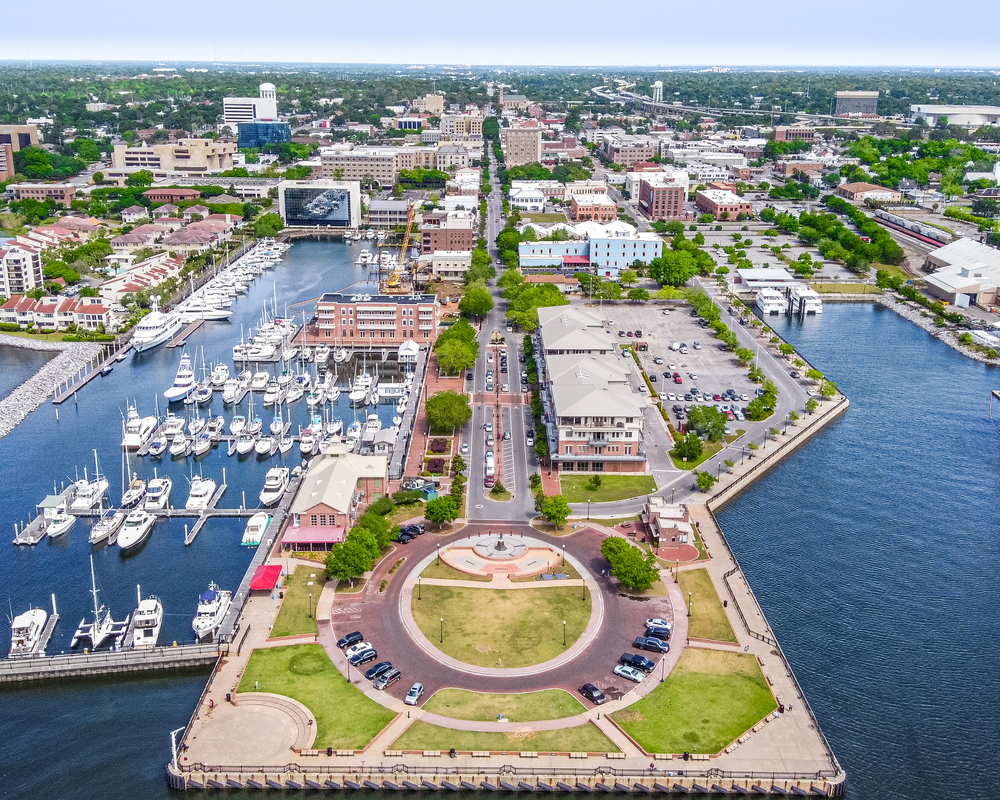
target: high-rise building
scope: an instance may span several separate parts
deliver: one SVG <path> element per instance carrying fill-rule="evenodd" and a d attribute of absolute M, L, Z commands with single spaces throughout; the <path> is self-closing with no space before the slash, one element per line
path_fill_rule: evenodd
<path fill-rule="evenodd" d="M 879 91 L 836 91 L 832 112 L 835 115 L 876 115 L 879 96 Z"/>
<path fill-rule="evenodd" d="M 259 96 L 255 98 L 227 97 L 223 98 L 223 123 L 230 125 L 235 123 L 248 122 L 256 120 L 276 120 L 278 116 L 275 85 L 269 83 L 264 83 L 259 86 Z"/>
<path fill-rule="evenodd" d="M 279 213 L 288 226 L 317 226 L 341 228 L 357 227 L 361 224 L 360 201 L 360 183 L 353 181 L 320 180 L 296 181 L 285 180 L 278 184 Z"/>
<path fill-rule="evenodd" d="M 11 179 L 15 173 L 13 158 L 13 147 L 9 144 L 0 144 L 0 182 L 5 182 Z"/>
<path fill-rule="evenodd" d="M 38 134 L 37 125 L 33 124 L 25 125 L 0 125 L 0 145 L 6 144 L 11 146 L 13 152 L 17 152 L 26 147 L 38 145 Z"/>
<path fill-rule="evenodd" d="M 14 242 L 10 242 L 0 250 L 0 289 L 5 297 L 10 297 L 15 294 L 24 294 L 34 289 L 43 287 L 42 263 L 39 249 Z"/>
<path fill-rule="evenodd" d="M 540 128 L 501 128 L 501 135 L 505 158 L 505 162 L 508 169 L 533 163 L 540 162 L 542 153 L 542 132 Z"/>
<path fill-rule="evenodd" d="M 256 120 L 249 122 L 242 122 L 238 124 L 238 145 L 241 150 L 246 148 L 259 149 L 271 144 L 287 143 L 291 141 L 291 134 L 290 125 L 285 122 Z"/>

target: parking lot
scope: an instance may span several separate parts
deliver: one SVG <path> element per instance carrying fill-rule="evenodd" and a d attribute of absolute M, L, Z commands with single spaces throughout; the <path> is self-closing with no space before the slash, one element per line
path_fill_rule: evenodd
<path fill-rule="evenodd" d="M 692 317 L 689 305 L 665 313 L 661 306 L 644 305 L 640 306 L 621 306 L 615 309 L 611 329 L 617 343 L 623 346 L 636 345 L 637 341 L 646 343 L 648 350 L 637 352 L 641 363 L 657 390 L 662 394 L 664 407 L 671 411 L 671 422 L 677 424 L 683 417 L 671 409 L 675 406 L 690 406 L 698 403 L 736 408 L 734 424 L 740 423 L 738 417 L 759 387 L 748 379 L 746 368 L 740 365 L 731 351 L 720 351 L 720 342 L 711 330 L 699 324 L 699 318 Z M 687 345 L 687 353 L 669 349 L 674 342 Z M 738 399 L 721 397 L 732 388 Z M 664 376 L 668 371 L 672 377 L 677 372 L 679 379 Z M 662 358 L 663 364 L 655 364 L 655 358 Z M 731 318 L 728 324 L 735 324 L 735 318 Z M 626 331 L 626 336 L 620 336 L 619 331 Z M 642 331 L 636 338 L 635 331 Z"/>

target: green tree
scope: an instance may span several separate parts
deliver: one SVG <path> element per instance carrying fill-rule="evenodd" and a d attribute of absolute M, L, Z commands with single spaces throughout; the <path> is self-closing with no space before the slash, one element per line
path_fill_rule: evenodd
<path fill-rule="evenodd" d="M 454 500 L 449 496 L 442 496 L 428 502 L 425 509 L 425 519 L 435 523 L 440 527 L 445 523 L 453 521 L 458 518 L 458 507 Z"/>
<path fill-rule="evenodd" d="M 604 282 L 598 286 L 597 291 L 594 296 L 603 299 L 614 301 L 622 299 L 623 293 L 622 287 L 619 284 L 611 282 Z"/>
<path fill-rule="evenodd" d="M 541 513 L 543 517 L 557 528 L 562 528 L 570 514 L 571 510 L 568 503 L 563 495 L 557 494 L 546 499 Z"/>
<path fill-rule="evenodd" d="M 441 432 L 451 432 L 463 426 L 471 419 L 472 412 L 467 395 L 451 390 L 436 393 L 427 399 L 425 409 L 428 422 L 432 429 Z"/>
<path fill-rule="evenodd" d="M 279 214 L 269 213 L 261 216 L 254 224 L 255 234 L 258 238 L 275 236 L 284 228 L 284 222 Z"/>
<path fill-rule="evenodd" d="M 672 452 L 675 457 L 685 459 L 688 461 L 695 461 L 700 458 L 703 452 L 703 444 L 699 436 L 694 433 L 689 433 L 679 440 L 676 444 Z"/>
<path fill-rule="evenodd" d="M 735 355 L 741 364 L 745 365 L 751 362 L 754 358 L 754 352 L 748 348 L 742 347 L 735 350 Z"/>
<path fill-rule="evenodd" d="M 149 186 L 152 184 L 154 177 L 151 171 L 147 170 L 139 170 L 128 177 L 125 183 L 129 186 L 134 186 L 138 187 Z"/>
<path fill-rule="evenodd" d="M 814 381 L 818 381 L 822 380 L 824 376 L 823 373 L 813 368 L 807 369 L 806 376 L 807 378 Z"/>
<path fill-rule="evenodd" d="M 793 345 L 787 343 L 783 343 L 779 346 L 779 350 L 784 356 L 789 356 L 793 354 L 795 349 Z"/>
<path fill-rule="evenodd" d="M 805 406 L 807 413 L 812 414 L 818 407 L 818 402 L 813 398 L 809 398 Z"/>
<path fill-rule="evenodd" d="M 371 559 L 362 544 L 356 540 L 349 539 L 334 545 L 325 560 L 325 571 L 327 576 L 336 578 L 340 580 L 350 580 L 361 575 L 370 569 Z"/>
<path fill-rule="evenodd" d="M 638 280 L 638 275 L 633 269 L 625 269 L 620 272 L 618 280 L 622 287 L 627 289 L 634 285 Z"/>
<path fill-rule="evenodd" d="M 628 300 L 639 302 L 643 302 L 650 299 L 650 293 L 644 288 L 639 287 L 628 290 Z"/>
<path fill-rule="evenodd" d="M 819 390 L 821 395 L 826 398 L 833 398 L 837 393 L 836 383 L 825 379 L 821 384 Z"/>
<path fill-rule="evenodd" d="M 706 492 L 714 486 L 717 481 L 717 478 L 709 472 L 705 471 L 696 473 L 697 484 L 700 491 Z"/>
<path fill-rule="evenodd" d="M 494 308 L 494 300 L 489 290 L 484 287 L 469 287 L 459 304 L 459 308 L 465 314 L 479 318 L 487 315 Z"/>
<path fill-rule="evenodd" d="M 443 373 L 453 375 L 460 371 L 472 367 L 477 359 L 478 352 L 475 346 L 456 340 L 452 340 L 443 343 L 435 349 L 439 365 Z"/>
<path fill-rule="evenodd" d="M 707 435 L 712 442 L 719 442 L 725 434 L 726 422 L 726 415 L 720 410 L 710 406 L 694 406 L 689 413 L 686 428 Z"/>

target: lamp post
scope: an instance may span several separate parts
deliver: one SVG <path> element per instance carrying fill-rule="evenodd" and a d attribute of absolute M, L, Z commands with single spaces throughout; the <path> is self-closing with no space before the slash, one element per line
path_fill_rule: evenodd
<path fill-rule="evenodd" d="M 671 504 L 675 503 L 674 502 L 674 495 L 675 487 L 671 487 Z"/>
<path fill-rule="evenodd" d="M 586 601 L 586 587 L 585 578 L 583 581 L 583 588 L 582 601 Z"/>
<path fill-rule="evenodd" d="M 784 432 L 787 436 L 787 429 L 789 421 L 789 415 L 787 412 L 785 418 Z"/>
<path fill-rule="evenodd" d="M 589 522 L 590 520 L 590 512 L 591 500 L 592 499 L 588 498 L 588 516 L 587 518 Z"/>
<path fill-rule="evenodd" d="M 675 559 L 674 581 L 676 585 L 678 582 L 679 566 L 679 558 Z"/>
<path fill-rule="evenodd" d="M 311 619 L 313 615 L 312 612 L 312 594 L 310 591 L 309 596 L 309 616 Z"/>
<path fill-rule="evenodd" d="M 661 678 L 660 682 L 663 683 L 665 678 L 665 658 L 661 656 Z"/>
<path fill-rule="evenodd" d="M 688 611 L 687 616 L 689 617 L 691 616 L 692 598 L 692 592 L 689 591 L 689 598 Z"/>
<path fill-rule="evenodd" d="M 563 620 L 563 645 L 565 648 L 566 644 L 566 620 Z"/>
<path fill-rule="evenodd" d="M 418 600 L 421 600 L 421 576 L 418 576 Z"/>
<path fill-rule="evenodd" d="M 440 643 L 443 643 L 443 617 L 441 617 L 440 620 Z"/>
<path fill-rule="evenodd" d="M 745 446 L 741 446 L 741 466 L 744 462 L 745 454 L 746 450 Z"/>

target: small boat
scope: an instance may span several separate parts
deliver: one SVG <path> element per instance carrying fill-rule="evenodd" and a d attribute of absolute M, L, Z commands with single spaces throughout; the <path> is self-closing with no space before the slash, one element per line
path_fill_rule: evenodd
<path fill-rule="evenodd" d="M 326 401 L 335 405 L 338 401 L 341 394 L 340 389 L 335 386 L 331 386 L 327 388 L 327 394 Z"/>
<path fill-rule="evenodd" d="M 327 423 L 326 430 L 327 433 L 333 435 L 339 435 L 343 430 L 343 420 L 338 417 Z"/>
<path fill-rule="evenodd" d="M 299 442 L 300 452 L 303 456 L 311 455 L 314 451 L 316 444 L 316 438 L 313 432 L 309 427 L 301 431 Z"/>
<path fill-rule="evenodd" d="M 288 453 L 292 449 L 294 445 L 294 439 L 290 436 L 286 436 L 280 440 L 279 447 L 279 452 L 283 455 Z"/>
<path fill-rule="evenodd" d="M 350 357 L 349 351 L 346 350 L 346 348 L 341 348 L 334 351 L 334 362 L 339 364 L 347 361 Z"/>
<path fill-rule="evenodd" d="M 69 507 L 69 511 L 86 511 L 99 504 L 109 486 L 108 480 L 101 475 L 96 448 L 95 451 L 95 475 L 93 480 L 87 481 L 85 472 L 85 479 L 77 482 L 75 496 Z"/>
<path fill-rule="evenodd" d="M 407 407 L 407 400 L 404 396 L 397 404 L 396 408 L 397 414 L 401 416 L 406 411 Z"/>
<path fill-rule="evenodd" d="M 192 419 L 191 419 L 188 425 L 188 429 L 192 437 L 195 438 L 203 431 L 208 421 L 197 415 Z"/>
<path fill-rule="evenodd" d="M 158 421 L 155 416 L 140 417 L 134 404 L 128 407 L 122 444 L 123 448 L 131 450 L 138 449 L 151 438 L 156 429 Z"/>
<path fill-rule="evenodd" d="M 322 404 L 325 399 L 325 393 L 323 389 L 318 387 L 309 392 L 307 396 L 307 405 L 312 408 Z"/>
<path fill-rule="evenodd" d="M 211 401 L 214 391 L 212 385 L 205 383 L 201 383 L 195 390 L 193 394 L 194 402 L 199 405 L 203 405 Z"/>
<path fill-rule="evenodd" d="M 305 391 L 301 384 L 293 383 L 288 388 L 285 400 L 286 404 L 296 402 L 302 398 L 305 392 Z"/>
<path fill-rule="evenodd" d="M 206 433 L 214 440 L 219 438 L 223 433 L 225 426 L 225 420 L 223 416 L 218 415 L 210 419 L 206 427 Z"/>
<path fill-rule="evenodd" d="M 251 517 L 248 521 L 241 542 L 241 546 L 258 546 L 262 540 L 270 522 L 271 518 L 266 512 L 259 512 Z"/>
<path fill-rule="evenodd" d="M 95 545 L 107 540 L 111 540 L 125 521 L 126 515 L 124 511 L 112 509 L 107 509 L 102 516 L 91 528 L 89 539 L 90 544 Z"/>
<path fill-rule="evenodd" d="M 149 456 L 157 457 L 162 455 L 166 451 L 169 446 L 169 442 L 165 435 L 160 435 L 151 442 L 148 452 Z"/>
<path fill-rule="evenodd" d="M 284 423 L 280 414 L 274 416 L 269 426 L 270 433 L 274 435 L 280 435 L 284 429 Z"/>
<path fill-rule="evenodd" d="M 188 455 L 191 446 L 191 442 L 181 431 L 173 440 L 170 447 L 170 455 L 173 457 L 184 457 Z"/>
<path fill-rule="evenodd" d="M 258 392 L 265 390 L 269 380 L 270 380 L 270 375 L 265 371 L 259 371 L 253 374 L 250 385 L 251 390 Z"/>
<path fill-rule="evenodd" d="M 368 400 L 369 405 L 377 406 L 380 401 L 379 395 L 377 390 L 373 390 Z"/>
<path fill-rule="evenodd" d="M 168 477 L 156 477 L 148 482 L 145 502 L 143 507 L 147 510 L 157 510 L 167 508 L 170 494 L 172 487 L 172 480 Z"/>
<path fill-rule="evenodd" d="M 145 499 L 147 488 L 146 482 L 134 475 L 122 497 L 121 506 L 122 509 L 132 509 L 140 505 Z"/>
<path fill-rule="evenodd" d="M 317 365 L 326 365 L 330 356 L 330 349 L 326 344 L 321 344 L 316 347 L 314 354 L 314 360 Z"/>
<path fill-rule="evenodd" d="M 146 539 L 154 526 L 156 520 L 155 516 L 143 509 L 136 509 L 129 513 L 117 538 L 117 543 L 120 549 L 124 551 L 136 547 Z"/>
<path fill-rule="evenodd" d="M 263 423 L 262 418 L 258 416 L 254 416 L 247 424 L 246 431 L 252 435 L 257 436 L 263 431 Z"/>
<path fill-rule="evenodd" d="M 131 640 L 126 642 L 125 645 L 136 649 L 151 649 L 156 646 L 161 632 L 163 617 L 163 609 L 162 604 L 158 598 L 152 595 L 142 599 L 141 590 L 137 585 L 138 605 L 132 617 Z"/>
<path fill-rule="evenodd" d="M 210 434 L 206 432 L 204 432 L 194 440 L 193 448 L 192 448 L 194 456 L 200 456 L 210 451 L 212 446 L 212 438 Z"/>
<path fill-rule="evenodd" d="M 14 658 L 39 655 L 42 644 L 41 638 L 49 617 L 48 612 L 40 608 L 31 608 L 11 619 L 12 633 L 9 657 Z"/>
<path fill-rule="evenodd" d="M 225 386 L 230 377 L 230 372 L 227 364 L 223 363 L 219 363 L 214 368 L 210 378 L 210 383 L 213 388 L 220 388 Z"/>
<path fill-rule="evenodd" d="M 253 434 L 246 432 L 239 435 L 236 444 L 237 453 L 241 455 L 247 454 L 256 448 L 256 438 Z"/>
<path fill-rule="evenodd" d="M 76 648 L 78 644 L 88 642 L 90 650 L 96 650 L 110 639 L 112 644 L 117 645 L 123 636 L 128 626 L 128 618 L 121 622 L 115 622 L 112 617 L 110 609 L 103 605 L 99 606 L 93 564 L 93 555 L 91 555 L 92 593 L 94 605 L 94 623 L 86 623 L 86 617 L 82 619 L 71 641 L 71 648 Z"/>
<path fill-rule="evenodd" d="M 347 437 L 359 437 L 361 433 L 361 423 L 356 420 L 347 426 L 346 432 Z"/>
<path fill-rule="evenodd" d="M 267 384 L 264 392 L 263 401 L 264 406 L 273 406 L 278 402 L 281 393 L 281 389 L 276 379 L 270 379 Z"/>
<path fill-rule="evenodd" d="M 393 416 L 392 419 L 392 424 L 397 427 L 401 425 L 403 419 L 399 416 Z"/>
<path fill-rule="evenodd" d="M 277 380 L 279 387 L 283 389 L 290 385 L 294 379 L 294 375 L 289 370 L 284 370 Z"/>
<path fill-rule="evenodd" d="M 189 510 L 204 510 L 208 507 L 216 491 L 216 484 L 214 480 L 197 475 L 191 479 L 191 486 L 188 499 L 184 507 Z"/>
<path fill-rule="evenodd" d="M 68 532 L 75 524 L 77 518 L 66 511 L 65 504 L 61 504 L 48 519 L 46 530 L 47 534 L 52 538 L 60 536 Z"/>
<path fill-rule="evenodd" d="M 209 589 L 200 595 L 196 613 L 192 623 L 192 626 L 198 641 L 208 638 L 212 638 L 220 629 L 232 602 L 232 592 L 221 590 L 214 582 L 209 585 Z"/>
<path fill-rule="evenodd" d="M 289 483 L 290 470 L 286 467 L 273 467 L 267 471 L 264 485 L 260 493 L 259 498 L 261 505 L 266 507 L 273 505 L 279 501 L 287 488 Z"/>
<path fill-rule="evenodd" d="M 222 391 L 223 402 L 227 404 L 231 404 L 235 402 L 241 390 L 239 381 L 235 379 L 228 379 L 223 386 Z"/>
<path fill-rule="evenodd" d="M 273 437 L 265 436 L 260 438 L 255 442 L 254 449 L 258 455 L 269 455 L 275 441 Z"/>
<path fill-rule="evenodd" d="M 176 415 L 172 412 L 168 412 L 162 427 L 162 433 L 168 438 L 172 438 L 183 432 L 185 426 L 185 422 L 184 418 Z"/>
<path fill-rule="evenodd" d="M 242 415 L 238 414 L 231 419 L 229 428 L 231 435 L 238 436 L 243 431 L 246 426 L 246 417 Z"/>
<path fill-rule="evenodd" d="M 179 366 L 172 386 L 165 391 L 164 395 L 168 401 L 173 402 L 182 400 L 188 396 L 196 387 L 195 374 L 191 367 L 191 362 L 186 352 L 182 354 Z"/>

